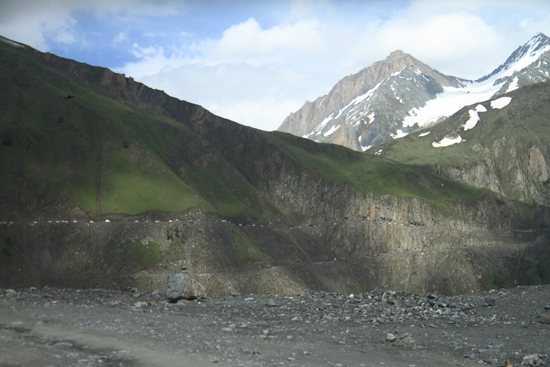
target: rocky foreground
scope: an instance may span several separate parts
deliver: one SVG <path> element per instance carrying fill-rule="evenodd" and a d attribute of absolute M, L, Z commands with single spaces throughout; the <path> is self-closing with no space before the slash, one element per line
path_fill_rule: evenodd
<path fill-rule="evenodd" d="M 489 364 L 500 366 L 550 365 L 550 285 L 542 285 L 468 294 L 451 297 L 433 294 L 419 295 L 388 291 L 375 291 L 352 295 L 318 292 L 289 296 L 261 295 L 244 295 L 170 303 L 159 292 L 141 293 L 136 289 L 126 292 L 97 289 L 78 290 L 50 288 L 0 289 L 0 366 L 204 366 L 208 365 L 249 366 L 466 366 Z"/>

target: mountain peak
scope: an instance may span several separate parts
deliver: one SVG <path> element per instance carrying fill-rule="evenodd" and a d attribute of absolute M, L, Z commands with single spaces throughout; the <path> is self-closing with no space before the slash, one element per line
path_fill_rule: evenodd
<path fill-rule="evenodd" d="M 389 56 L 386 59 L 387 61 L 401 58 L 411 56 L 401 50 L 394 50 L 396 51 L 391 52 Z"/>
<path fill-rule="evenodd" d="M 539 32 L 523 45 L 519 47 L 509 56 L 507 60 L 491 73 L 475 81 L 478 82 L 482 82 L 498 75 L 501 77 L 503 72 L 510 73 L 514 70 L 518 69 L 527 65 L 539 57 L 541 54 L 550 49 L 550 38 L 540 32 Z"/>
<path fill-rule="evenodd" d="M 550 40 L 550 38 L 545 35 L 545 34 L 541 32 L 537 32 L 532 38 L 532 40 L 541 40 L 546 41 Z"/>
<path fill-rule="evenodd" d="M 415 131 L 418 127 L 437 122 L 466 105 L 479 102 L 500 94 L 504 94 L 530 84 L 547 81 L 550 79 L 550 39 L 542 33 L 537 33 L 527 42 L 515 50 L 506 61 L 490 74 L 475 81 L 462 79 L 443 74 L 401 50 L 392 51 L 384 60 L 378 61 L 356 73 L 345 77 L 337 83 L 327 95 L 318 98 L 315 102 L 305 104 L 303 108 L 285 119 L 278 129 L 321 142 L 329 142 L 345 145 L 353 149 L 363 150 L 382 142 Z"/>
<path fill-rule="evenodd" d="M 535 36 L 530 39 L 523 47 L 528 47 L 532 51 L 536 51 L 543 47 L 547 45 L 550 45 L 550 38 L 541 32 L 538 32 Z"/>

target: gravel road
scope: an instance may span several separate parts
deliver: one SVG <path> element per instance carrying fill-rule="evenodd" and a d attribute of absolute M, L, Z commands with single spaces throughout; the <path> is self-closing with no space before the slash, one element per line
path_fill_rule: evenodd
<path fill-rule="evenodd" d="M 550 285 L 522 287 L 448 297 L 434 294 L 417 295 L 400 292 L 378 291 L 353 295 L 337 294 L 317 291 L 293 296 L 259 295 L 245 295 L 170 303 L 158 292 L 141 294 L 137 289 L 124 292 L 92 289 L 82 290 L 50 288 L 0 289 L 0 366 L 337 366 L 478 366 L 483 363 L 504 366 L 519 366 L 522 362 L 534 365 L 550 365 Z"/>

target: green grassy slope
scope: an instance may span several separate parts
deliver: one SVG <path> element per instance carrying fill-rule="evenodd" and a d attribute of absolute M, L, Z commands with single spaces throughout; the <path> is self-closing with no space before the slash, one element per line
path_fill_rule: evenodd
<path fill-rule="evenodd" d="M 286 133 L 274 132 L 264 134 L 270 143 L 275 145 L 289 156 L 296 164 L 309 170 L 319 177 L 329 182 L 349 182 L 362 192 L 373 192 L 377 194 L 390 194 L 402 197 L 412 197 L 421 198 L 435 205 L 454 203 L 457 198 L 474 201 L 482 198 L 489 190 L 457 183 L 429 173 L 425 171 L 411 167 L 383 158 L 373 156 L 354 151 L 339 145 L 323 144 L 317 144 L 314 152 L 299 147 L 299 138 Z"/>
<path fill-rule="evenodd" d="M 508 106 L 500 109 L 491 107 L 491 101 L 481 103 L 488 111 L 479 113 L 480 120 L 474 128 L 465 131 L 463 126 L 470 117 L 468 111 L 475 108 L 478 104 L 465 107 L 446 120 L 434 126 L 423 129 L 403 138 L 394 140 L 372 148 L 367 152 L 410 165 L 427 168 L 431 171 L 463 182 L 491 188 L 514 199 L 536 204 L 550 205 L 550 187 L 548 177 L 550 157 L 550 83 L 539 83 L 522 88 L 505 95 L 512 98 Z M 447 137 L 455 137 L 459 135 L 466 140 L 461 143 L 445 147 L 433 147 L 432 143 Z M 428 132 L 426 136 L 419 136 Z"/>
<path fill-rule="evenodd" d="M 450 165 L 461 165 L 465 162 L 474 163 L 483 158 L 484 154 L 474 147 L 478 144 L 483 147 L 489 147 L 496 141 L 503 138 L 512 138 L 526 146 L 538 143 L 550 135 L 550 83 L 541 83 L 519 89 L 506 95 L 512 97 L 510 104 L 502 109 L 491 108 L 491 100 L 481 103 L 488 111 L 479 113 L 480 121 L 473 129 L 465 131 L 461 127 L 469 118 L 469 110 L 475 108 L 477 104 L 466 106 L 443 122 L 431 127 L 420 130 L 403 138 L 394 140 L 372 148 L 368 151 L 370 155 L 382 149 L 380 156 L 411 165 L 419 166 L 439 164 Z M 460 135 L 466 141 L 462 143 L 440 148 L 434 148 L 431 143 L 442 140 L 445 136 L 456 136 Z M 428 135 L 422 137 L 418 135 L 430 131 Z"/>
<path fill-rule="evenodd" d="M 0 118 L 0 132 L 3 142 L 0 158 L 0 201 L 17 201 L 22 204 L 42 200 L 48 202 L 67 194 L 80 208 L 93 213 L 118 213 L 137 214 L 148 210 L 169 211 L 182 211 L 193 206 L 208 210 L 216 210 L 228 215 L 241 211 L 243 198 L 224 194 L 222 188 L 229 185 L 226 178 L 221 176 L 215 160 L 203 164 L 200 160 L 206 153 L 204 144 L 187 126 L 165 116 L 149 111 L 138 111 L 90 88 L 70 81 L 39 63 L 22 50 L 0 43 L 0 51 L 2 55 L 0 79 L 0 99 L 2 107 Z M 229 176 L 242 180 L 237 172 L 230 172 Z M 65 99 L 70 94 L 76 98 Z"/>
<path fill-rule="evenodd" d="M 363 192 L 422 198 L 436 205 L 453 203 L 457 198 L 477 200 L 486 194 L 487 190 L 464 185 L 382 158 L 356 152 L 340 146 L 315 143 L 280 132 L 263 132 L 236 124 L 207 113 L 198 119 L 195 114 L 186 115 L 186 102 L 170 100 L 169 107 L 162 97 L 158 103 L 149 101 L 146 107 L 122 103 L 115 90 L 107 89 L 96 80 L 85 83 L 78 83 L 49 66 L 36 51 L 13 47 L 0 42 L 0 134 L 2 141 L 0 156 L 0 203 L 4 205 L 36 206 L 69 197 L 76 205 L 88 213 L 99 214 L 117 213 L 136 214 L 150 210 L 179 212 L 191 207 L 217 212 L 225 216 L 247 216 L 262 218 L 269 203 L 258 189 L 258 166 L 270 158 L 266 152 L 273 146 L 292 160 L 298 170 L 307 170 L 327 182 L 350 183 Z M 63 65 L 74 61 L 63 60 Z M 82 68 L 95 68 L 78 64 Z"/>

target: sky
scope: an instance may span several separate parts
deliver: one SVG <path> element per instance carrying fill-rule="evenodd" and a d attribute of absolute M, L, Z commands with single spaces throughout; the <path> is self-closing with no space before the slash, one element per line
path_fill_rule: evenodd
<path fill-rule="evenodd" d="M 291 112 L 297 111 L 307 100 L 312 101 L 325 94 L 342 78 L 386 58 L 392 51 L 400 49 L 445 74 L 468 79 L 478 79 L 502 64 L 513 51 L 540 31 L 550 37 L 550 0 L 464 0 L 460 1 L 410 0 L 381 1 L 233 0 L 0 0 L 0 35 L 25 44 L 39 50 L 93 65 L 106 67 L 180 99 L 201 105 L 216 114 L 242 124 L 265 130 L 275 130 Z"/>

